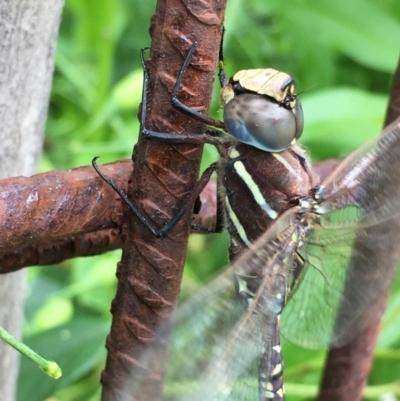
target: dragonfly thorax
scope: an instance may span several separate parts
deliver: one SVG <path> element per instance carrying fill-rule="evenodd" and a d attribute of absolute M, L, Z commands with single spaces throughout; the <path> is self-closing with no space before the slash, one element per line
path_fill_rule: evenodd
<path fill-rule="evenodd" d="M 231 238 L 231 251 L 233 248 L 235 254 L 248 247 L 261 236 L 282 213 L 291 208 L 299 205 L 300 199 L 305 199 L 315 183 L 315 178 L 310 172 L 307 162 L 301 150 L 296 147 L 277 153 L 264 152 L 251 146 L 239 143 L 231 148 L 227 156 L 220 161 L 218 169 L 219 191 L 224 209 L 225 223 Z"/>

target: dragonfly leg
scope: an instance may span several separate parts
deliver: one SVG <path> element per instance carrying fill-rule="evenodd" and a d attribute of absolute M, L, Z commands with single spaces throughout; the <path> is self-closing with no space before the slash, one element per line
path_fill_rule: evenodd
<path fill-rule="evenodd" d="M 182 143 L 201 144 L 208 143 L 214 145 L 222 156 L 226 152 L 225 148 L 218 139 L 224 132 L 215 129 L 207 128 L 206 134 L 190 133 L 185 133 L 181 134 L 173 133 L 165 133 L 148 130 L 145 126 L 147 107 L 149 76 L 148 70 L 144 56 L 146 48 L 141 50 L 140 55 L 144 73 L 144 77 L 141 110 L 141 133 L 145 139 L 161 142 L 172 143 Z M 92 164 L 96 171 L 120 196 L 129 208 L 156 237 L 165 238 L 194 203 L 208 182 L 212 174 L 217 168 L 216 162 L 206 169 L 191 193 L 182 206 L 168 223 L 160 229 L 155 228 L 139 210 L 128 198 L 124 192 L 110 179 L 102 174 L 96 163 L 97 158 L 93 158 Z M 184 62 L 180 71 L 171 96 L 171 102 L 172 106 L 181 112 L 209 125 L 215 127 L 223 129 L 225 125 L 220 121 L 207 116 L 192 109 L 180 102 L 177 98 L 179 88 L 192 56 L 197 47 L 197 42 L 194 42 L 185 58 Z M 205 232 L 221 232 L 223 224 L 220 211 L 217 215 L 217 222 L 215 230 L 197 226 L 193 228 Z"/>
<path fill-rule="evenodd" d="M 160 142 L 175 143 L 184 143 L 199 144 L 210 143 L 218 148 L 220 144 L 216 137 L 223 135 L 223 131 L 208 129 L 206 134 L 192 133 L 169 133 L 157 132 L 150 130 L 145 127 L 148 98 L 147 89 L 149 85 L 149 74 L 144 55 L 146 49 L 142 49 L 140 54 L 144 73 L 141 112 L 141 125 L 140 129 L 143 137 L 149 140 Z M 171 95 L 171 105 L 180 112 L 189 116 L 212 127 L 223 129 L 225 128 L 224 123 L 220 121 L 199 112 L 187 106 L 177 99 L 179 88 L 193 54 L 197 47 L 198 43 L 194 42 L 185 58 L 184 62 L 181 68 Z"/>
<path fill-rule="evenodd" d="M 227 77 L 226 73 L 224 69 L 224 54 L 223 47 L 225 31 L 225 27 L 223 27 L 220 45 L 219 56 L 219 74 L 218 74 L 221 87 L 221 88 L 227 85 L 229 81 Z"/>
<path fill-rule="evenodd" d="M 216 170 L 217 164 L 215 163 L 211 164 L 203 173 L 201 177 L 193 189 L 193 190 L 180 208 L 172 218 L 160 229 L 155 228 L 129 199 L 125 193 L 120 189 L 114 181 L 103 174 L 96 163 L 97 157 L 92 160 L 92 165 L 101 178 L 109 184 L 122 199 L 129 208 L 140 220 L 152 234 L 159 238 L 165 238 L 188 211 L 191 208 L 210 179 L 212 174 Z"/>

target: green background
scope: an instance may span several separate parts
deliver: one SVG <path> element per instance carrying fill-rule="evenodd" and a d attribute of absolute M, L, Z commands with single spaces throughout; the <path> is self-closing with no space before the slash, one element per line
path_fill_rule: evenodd
<path fill-rule="evenodd" d="M 285 1 L 229 0 L 225 21 L 225 64 L 228 76 L 240 69 L 273 67 L 290 73 L 296 80 L 304 110 L 306 127 L 300 143 L 309 149 L 314 160 L 344 156 L 378 133 L 382 125 L 393 73 L 399 54 L 400 24 L 400 2 L 396 0 L 383 0 L 378 3 L 372 0 L 297 0 Z M 155 1 L 121 0 L 67 0 L 61 25 L 43 157 L 39 170 L 66 169 L 89 164 L 93 156 L 101 156 L 101 163 L 130 157 L 138 132 L 137 112 L 141 97 L 142 72 L 139 57 L 139 48 L 151 45 L 148 31 L 150 18 L 155 8 Z M 51 267 L 29 268 L 29 287 L 25 313 L 24 340 L 37 351 L 56 360 L 63 369 L 63 377 L 57 381 L 47 377 L 32 363 L 22 358 L 18 394 L 18 401 L 41 401 L 46 399 L 68 401 L 98 400 L 100 396 L 99 378 L 106 355 L 104 344 L 110 325 L 110 304 L 116 290 L 115 270 L 120 255 L 119 251 L 98 257 L 76 259 Z M 373 401 L 391 389 L 400 394 L 394 383 L 400 376 L 400 333 L 398 329 L 400 298 L 399 286 L 395 284 L 389 308 L 385 318 L 367 393 Z M 227 238 L 223 235 L 192 235 L 184 280 L 184 288 L 191 290 L 198 288 L 214 273 L 227 264 Z M 305 350 L 284 342 L 285 374 L 288 400 L 312 399 L 318 384 L 324 353 Z M 206 146 L 203 163 L 204 167 L 216 158 L 216 151 Z M 216 87 L 212 110 L 214 116 L 219 116 L 218 91 Z M 310 387 L 297 387 L 305 383 Z"/>

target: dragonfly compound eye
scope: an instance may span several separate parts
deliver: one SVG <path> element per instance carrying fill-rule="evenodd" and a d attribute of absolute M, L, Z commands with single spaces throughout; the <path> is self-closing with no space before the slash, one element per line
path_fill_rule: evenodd
<path fill-rule="evenodd" d="M 227 131 L 239 141 L 269 152 L 279 152 L 288 148 L 301 134 L 304 122 L 302 109 L 299 101 L 297 99 L 294 109 L 287 108 L 262 96 L 253 94 L 245 93 L 234 97 L 224 106 L 224 121 Z"/>

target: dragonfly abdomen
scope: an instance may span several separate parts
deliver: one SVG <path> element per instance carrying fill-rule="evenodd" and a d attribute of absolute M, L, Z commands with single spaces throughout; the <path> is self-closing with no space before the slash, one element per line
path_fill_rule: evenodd
<path fill-rule="evenodd" d="M 283 360 L 280 343 L 279 326 L 280 316 L 279 314 L 275 321 L 274 336 L 271 349 L 265 352 L 260 355 L 259 366 L 259 395 L 260 401 L 285 401 L 283 379 Z M 269 363 L 273 368 L 270 376 L 266 376 L 264 372 L 268 370 Z"/>
<path fill-rule="evenodd" d="M 220 194 L 223 198 L 225 221 L 231 239 L 230 248 L 230 258 L 231 264 L 246 251 L 271 225 L 281 214 L 299 203 L 299 199 L 308 193 L 313 184 L 313 177 L 300 149 L 298 153 L 292 149 L 286 150 L 278 154 L 265 152 L 245 144 L 239 144 L 231 148 L 229 155 L 220 162 L 219 171 L 219 184 Z M 266 330 L 270 338 L 263 338 L 265 334 L 261 326 L 260 343 L 262 350 L 258 358 L 259 401 L 279 401 L 284 400 L 283 380 L 283 362 L 280 350 L 279 327 L 279 316 L 286 299 L 286 285 L 278 286 L 279 278 L 274 277 L 274 272 L 266 272 L 266 266 L 254 266 L 243 274 L 236 272 L 234 277 L 236 292 L 238 298 L 245 310 L 250 307 L 267 273 L 271 280 L 277 280 L 277 286 L 279 290 L 273 305 L 268 306 L 269 312 L 263 313 L 273 313 L 271 320 L 274 327 Z"/>

